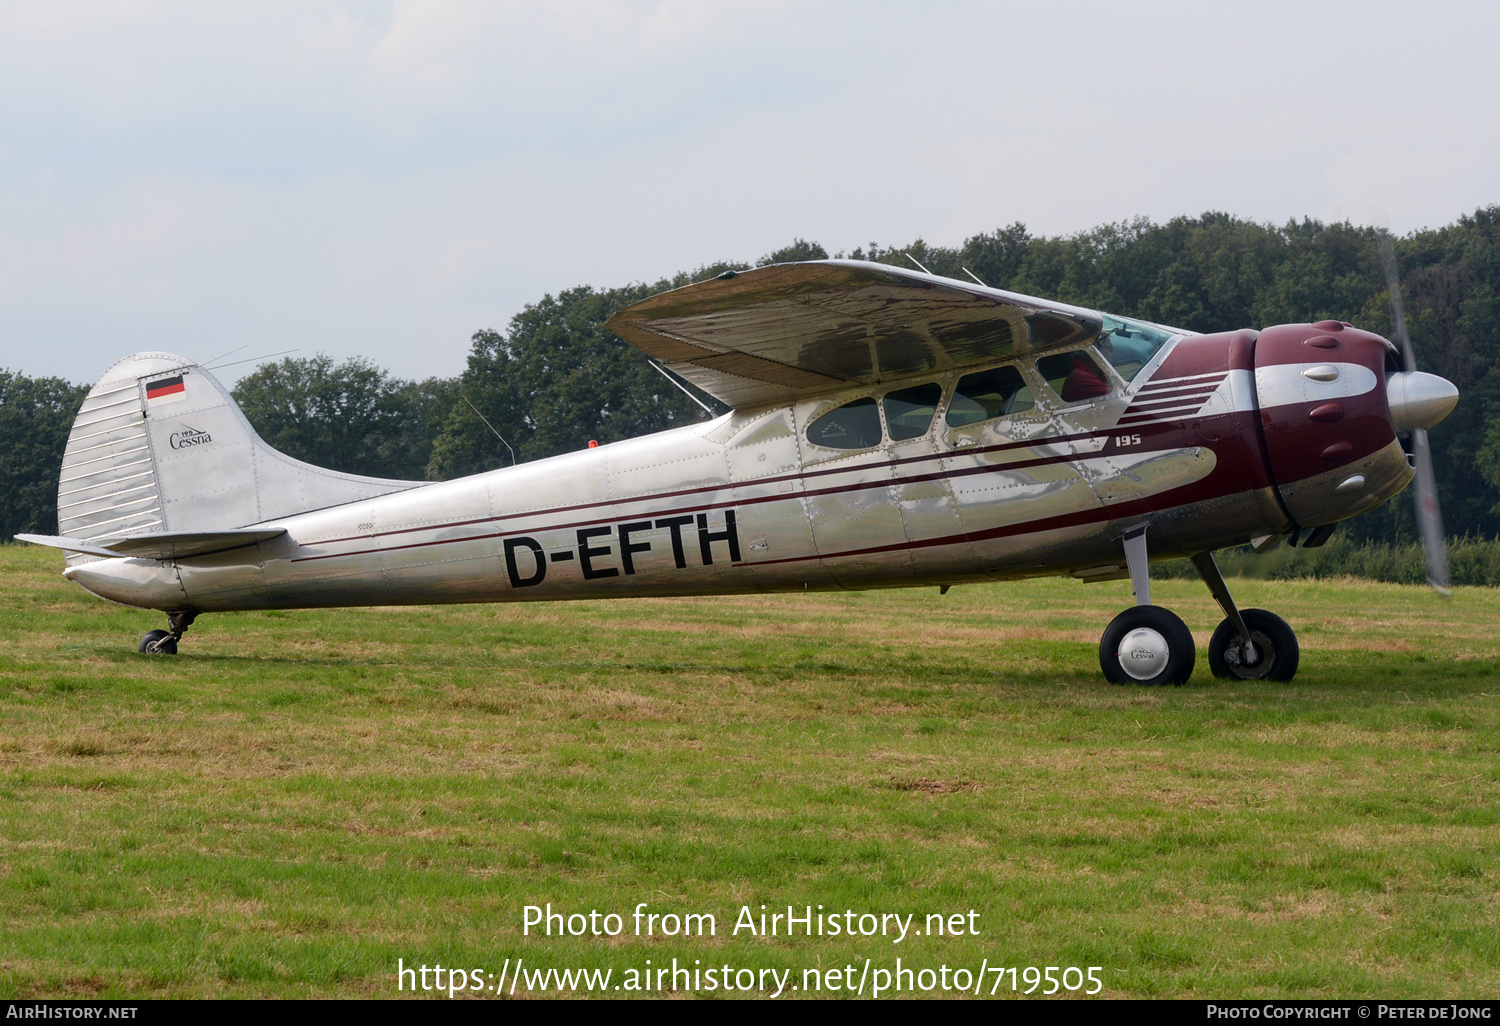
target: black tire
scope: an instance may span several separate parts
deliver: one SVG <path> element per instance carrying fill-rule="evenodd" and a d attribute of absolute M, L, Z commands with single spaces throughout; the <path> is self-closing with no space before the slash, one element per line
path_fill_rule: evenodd
<path fill-rule="evenodd" d="M 1102 636 L 1099 653 L 1101 669 L 1108 680 L 1117 684 L 1147 685 L 1184 684 L 1191 676 L 1196 660 L 1196 647 L 1190 632 L 1180 617 L 1165 608 L 1154 606 L 1137 606 L 1122 612 L 1109 625 Z M 1128 669 L 1122 662 L 1120 654 L 1122 643 L 1136 630 L 1152 631 L 1165 646 L 1164 659 L 1159 653 L 1160 671 L 1145 677 L 1136 676 L 1143 668 L 1137 661 Z M 1147 645 L 1143 651 L 1161 647 L 1157 645 Z"/>
<path fill-rule="evenodd" d="M 1208 655 L 1211 672 L 1217 677 L 1238 680 L 1254 680 L 1291 681 L 1299 665 L 1300 653 L 1295 634 L 1285 621 L 1271 612 L 1259 609 L 1244 609 L 1241 614 L 1257 648 L 1259 657 L 1253 664 L 1243 661 L 1243 644 L 1235 625 L 1227 617 L 1216 629 L 1209 644 Z"/>
<path fill-rule="evenodd" d="M 138 650 L 141 654 L 157 655 L 162 654 L 177 655 L 177 639 L 171 636 L 169 632 L 162 630 L 153 630 L 144 635 L 139 643 Z"/>

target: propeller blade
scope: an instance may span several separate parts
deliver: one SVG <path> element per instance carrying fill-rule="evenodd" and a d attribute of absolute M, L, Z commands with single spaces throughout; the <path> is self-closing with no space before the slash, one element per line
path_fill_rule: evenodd
<path fill-rule="evenodd" d="M 1451 594 L 1451 582 L 1446 552 L 1445 535 L 1436 490 L 1436 485 L 1426 429 L 1415 428 L 1412 435 L 1414 455 L 1416 464 L 1415 499 L 1417 515 L 1427 559 L 1429 584 L 1445 596 Z"/>
<path fill-rule="evenodd" d="M 1429 584 L 1442 594 L 1451 595 L 1451 582 L 1446 552 L 1446 544 L 1427 432 L 1424 428 L 1416 427 L 1411 433 L 1416 475 L 1414 493 L 1416 515 L 1427 560 Z M 1407 372 L 1416 372 L 1416 363 L 1405 320 L 1398 269 L 1390 236 L 1382 234 L 1381 255 L 1392 305 L 1395 331 Z"/>
<path fill-rule="evenodd" d="M 1382 234 L 1380 250 L 1389 293 L 1393 309 L 1393 320 L 1398 343 L 1401 347 L 1404 361 L 1404 369 L 1409 372 L 1417 371 L 1416 364 L 1405 321 L 1402 294 L 1393 246 L 1389 235 Z"/>

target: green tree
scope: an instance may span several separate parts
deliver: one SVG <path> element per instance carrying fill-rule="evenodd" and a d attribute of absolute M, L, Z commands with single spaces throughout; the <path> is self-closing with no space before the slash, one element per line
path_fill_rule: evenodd
<path fill-rule="evenodd" d="M 475 333 L 467 368 L 458 386 L 465 401 L 455 406 L 436 444 L 429 472 L 440 479 L 507 465 L 511 452 L 475 414 L 476 408 L 514 449 L 518 461 L 538 459 L 586 447 L 591 440 L 606 444 L 704 419 L 704 411 L 656 370 L 646 356 L 604 329 L 604 323 L 616 311 L 661 289 L 642 285 L 600 292 L 584 285 L 528 305 L 512 318 L 506 335 L 490 330 Z"/>
<path fill-rule="evenodd" d="M 778 263 L 828 259 L 828 253 L 822 246 L 814 242 L 810 243 L 798 237 L 791 245 L 781 248 L 763 256 L 756 262 L 756 266 Z"/>
<path fill-rule="evenodd" d="M 15 533 L 57 533 L 57 496 L 61 462 L 73 421 L 89 387 L 76 385 L 56 377 L 32 378 L 0 368 L 0 539 L 8 541 Z"/>
<path fill-rule="evenodd" d="M 506 442 L 520 461 L 539 459 L 586 447 L 591 440 L 604 444 L 703 420 L 708 416 L 700 405 L 664 377 L 644 354 L 606 330 L 603 324 L 619 309 L 659 292 L 714 277 L 727 270 L 746 270 L 747 264 L 723 262 L 655 282 L 603 291 L 583 285 L 529 305 L 513 317 L 505 334 L 488 328 L 473 335 L 467 367 L 458 384 L 460 397 L 436 441 L 427 473 L 437 480 L 503 467 L 512 459 Z M 823 247 L 799 240 L 764 257 L 762 263 L 826 257 Z M 690 391 L 717 413 L 728 408 L 690 386 Z M 505 438 L 502 444 L 478 414 Z"/>
<path fill-rule="evenodd" d="M 1002 290 L 1017 291 L 1022 266 L 1029 251 L 1032 239 L 1026 227 L 1018 222 L 1004 228 L 974 236 L 965 241 L 960 254 L 961 271 L 965 266 L 986 285 Z"/>
<path fill-rule="evenodd" d="M 513 447 L 531 435 L 518 384 L 518 369 L 504 335 L 489 329 L 473 333 L 466 372 L 454 383 L 457 397 L 436 436 L 427 471 L 429 479 L 444 480 L 508 466 L 520 458 Z"/>
<path fill-rule="evenodd" d="M 433 379 L 421 383 L 398 379 L 358 356 L 338 363 L 323 353 L 308 359 L 289 358 L 261 367 L 241 380 L 232 391 L 235 399 L 260 436 L 275 449 L 308 463 L 350 473 L 402 479 L 422 479 L 431 456 L 434 439 L 447 420 L 457 396 L 457 383 Z"/>

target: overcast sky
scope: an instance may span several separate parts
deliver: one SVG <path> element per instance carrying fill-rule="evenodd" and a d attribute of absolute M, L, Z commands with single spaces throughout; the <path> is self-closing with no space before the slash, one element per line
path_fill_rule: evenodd
<path fill-rule="evenodd" d="M 1273 223 L 1304 216 L 1385 224 L 1402 233 L 1500 202 L 1500 6 L 1492 3 L 991 3 L 763 2 L 492 2 L 0 2 L 0 367 L 91 382 L 126 353 L 161 348 L 205 361 L 241 345 L 240 359 L 286 349 L 368 357 L 406 377 L 460 372 L 474 329 L 503 326 L 523 304 L 578 283 L 612 287 L 724 259 L 751 260 L 800 236 L 835 250 L 918 238 L 947 245 L 1015 221 L 1048 235 L 1144 215 L 1157 220 L 1214 209 Z"/>

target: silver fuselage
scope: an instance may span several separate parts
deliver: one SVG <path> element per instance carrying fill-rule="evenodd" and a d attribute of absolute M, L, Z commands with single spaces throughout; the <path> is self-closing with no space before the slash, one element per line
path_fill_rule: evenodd
<path fill-rule="evenodd" d="M 941 408 L 926 435 L 854 452 L 825 449 L 808 441 L 807 426 L 820 414 L 870 389 L 850 390 L 780 408 L 734 412 L 713 421 L 450 481 L 266 521 L 261 526 L 286 528 L 283 537 L 217 554 L 173 561 L 138 559 L 80 560 L 67 576 L 101 596 L 135 605 L 208 611 L 303 607 L 478 602 L 906 586 L 1063 574 L 1098 580 L 1124 576 L 1121 536 L 1148 526 L 1153 559 L 1218 548 L 1284 529 L 1286 522 L 1250 436 L 1257 382 L 1249 369 L 1227 369 L 1197 411 L 1191 426 L 1153 423 L 1124 435 L 1116 427 L 1152 380 L 1157 389 L 1175 379 L 1156 372 L 1181 339 L 1161 352 L 1146 371 L 1105 399 L 1067 406 L 1040 393 L 1036 406 L 1020 414 L 963 427 L 948 427 Z M 1399 446 L 1378 458 L 1406 470 Z"/>

